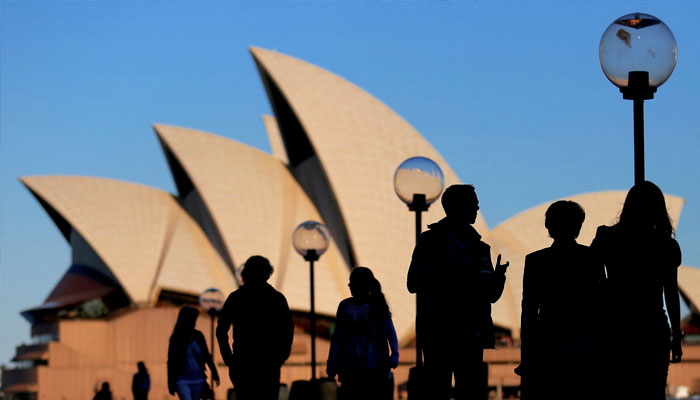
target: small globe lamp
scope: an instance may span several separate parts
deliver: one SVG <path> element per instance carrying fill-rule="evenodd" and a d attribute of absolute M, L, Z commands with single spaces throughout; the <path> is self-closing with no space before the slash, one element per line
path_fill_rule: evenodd
<path fill-rule="evenodd" d="M 292 237 L 292 242 L 295 249 L 305 260 L 309 262 L 310 270 L 310 322 L 311 344 L 311 359 L 312 381 L 316 381 L 316 325 L 315 304 L 314 281 L 314 263 L 327 249 L 330 243 L 330 233 L 325 225 L 315 221 L 307 221 L 300 224 L 294 231 Z"/>
<path fill-rule="evenodd" d="M 422 231 L 421 213 L 429 209 L 430 205 L 438 199 L 442 193 L 445 184 L 444 175 L 439 166 L 432 160 L 425 157 L 418 156 L 407 159 L 398 166 L 395 172 L 393 183 L 395 191 L 400 200 L 407 204 L 409 210 L 415 213 L 415 235 L 417 240 Z M 422 367 L 422 345 L 419 337 L 416 337 L 416 363 L 417 367 Z M 409 387 L 414 387 L 410 382 Z M 418 302 L 418 294 L 415 301 Z"/>
<path fill-rule="evenodd" d="M 213 359 L 215 355 L 214 348 L 215 339 L 214 341 L 215 323 L 216 317 L 223 307 L 225 300 L 225 296 L 223 292 L 216 288 L 208 288 L 202 292 L 199 298 L 199 305 L 209 314 L 211 323 L 210 330 L 210 352 Z M 213 393 L 214 387 L 213 378 L 213 374 L 210 374 L 210 386 Z"/>
<path fill-rule="evenodd" d="M 599 57 L 602 70 L 607 78 L 620 89 L 624 99 L 633 100 L 634 118 L 634 150 L 635 184 L 644 181 L 644 124 L 643 101 L 653 99 L 655 92 L 672 74 L 677 62 L 677 46 L 674 36 L 666 24 L 659 19 L 651 15 L 637 12 L 625 15 L 612 22 L 602 36 L 599 47 Z"/>

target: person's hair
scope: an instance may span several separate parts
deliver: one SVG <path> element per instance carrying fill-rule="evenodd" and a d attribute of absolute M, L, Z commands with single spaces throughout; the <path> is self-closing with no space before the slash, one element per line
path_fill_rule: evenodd
<path fill-rule="evenodd" d="M 452 211 L 465 206 L 465 201 L 476 201 L 476 194 L 474 186 L 469 184 L 456 184 L 448 187 L 441 196 L 441 203 L 446 215 L 450 215 Z"/>
<path fill-rule="evenodd" d="M 170 338 L 171 343 L 184 351 L 184 347 L 189 343 L 195 330 L 195 325 L 199 314 L 199 310 L 192 306 L 186 305 L 180 308 L 177 320 Z"/>
<path fill-rule="evenodd" d="M 361 286 L 365 288 L 369 291 L 370 299 L 370 317 L 378 321 L 383 321 L 390 317 L 391 315 L 389 307 L 385 297 L 382 291 L 380 282 L 375 277 L 370 269 L 362 266 L 357 266 L 352 269 L 350 276 L 350 282 Z"/>
<path fill-rule="evenodd" d="M 549 232 L 550 237 L 554 239 L 570 237 L 574 239 L 578 237 L 580 230 L 585 219 L 585 211 L 579 204 L 573 201 L 565 200 L 559 200 L 550 205 L 545 213 L 545 226 Z"/>
<path fill-rule="evenodd" d="M 645 231 L 654 231 L 662 233 L 669 236 L 674 236 L 674 231 L 666 205 L 665 198 L 660 188 L 650 181 L 646 181 L 634 185 L 629 191 L 626 198 L 616 226 L 626 229 L 631 229 Z"/>
<path fill-rule="evenodd" d="M 245 263 L 241 273 L 241 277 L 244 283 L 244 284 L 253 283 L 266 282 L 272 274 L 274 270 L 267 258 L 257 255 L 250 257 Z"/>
<path fill-rule="evenodd" d="M 147 373 L 147 369 L 144 362 L 143 361 L 139 361 L 137 364 L 138 371 L 141 373 Z"/>

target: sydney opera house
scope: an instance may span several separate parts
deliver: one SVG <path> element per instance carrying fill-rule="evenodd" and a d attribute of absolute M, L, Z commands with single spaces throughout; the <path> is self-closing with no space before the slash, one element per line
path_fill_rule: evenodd
<path fill-rule="evenodd" d="M 177 194 L 113 179 L 72 176 L 33 176 L 20 178 L 51 218 L 73 251 L 68 269 L 44 302 L 21 313 L 31 324 L 31 334 L 35 344 L 18 347 L 14 361 L 17 368 L 3 372 L 3 389 L 10 398 L 91 399 L 100 383 L 109 381 L 115 399 L 131 398 L 131 379 L 138 361 L 144 361 L 151 374 L 151 399 L 169 399 L 166 380 L 167 343 L 180 305 L 194 304 L 205 289 L 215 287 L 228 294 L 240 285 L 236 271 L 249 256 L 259 254 L 268 257 L 276 269 L 270 283 L 285 295 L 295 316 L 296 332 L 291 357 L 282 369 L 282 380 L 286 383 L 310 378 L 309 309 L 309 265 L 292 248 L 291 233 L 299 223 L 313 219 L 327 224 L 333 241 L 316 265 L 316 310 L 321 321 L 318 326 L 318 376 L 324 375 L 329 335 L 338 303 L 349 294 L 347 285 L 350 268 L 359 265 L 371 267 L 384 287 L 402 348 L 400 366 L 395 373 L 395 384 L 402 389 L 415 359 L 414 336 L 415 300 L 405 287 L 407 270 L 415 240 L 414 219 L 396 195 L 391 181 L 398 165 L 411 156 L 425 156 L 440 164 L 447 185 L 461 182 L 444 159 L 414 128 L 380 101 L 341 77 L 292 57 L 254 47 L 252 53 L 275 115 L 263 117 L 272 155 L 233 140 L 197 130 L 158 124 L 153 127 L 176 184 Z M 494 306 L 493 317 L 499 332 L 498 350 L 488 350 L 489 385 L 496 391 L 517 389 L 520 380 L 512 371 L 519 361 L 519 326 L 524 254 L 551 245 L 542 221 L 547 204 L 541 204 L 490 229 L 480 215 L 475 226 L 495 252 L 511 262 L 504 295 Z M 589 244 L 598 225 L 614 223 L 626 193 L 622 191 L 583 194 L 569 197 L 584 206 L 587 216 L 579 242 Z M 684 320 L 686 331 L 697 332 L 700 304 L 700 270 L 683 266 L 680 272 L 680 289 L 691 314 Z M 700 390 L 700 348 L 687 344 L 683 363 L 672 367 L 668 382 Z M 670 195 L 666 197 L 672 219 L 678 222 L 684 200 Z M 433 206 L 423 216 L 423 221 L 432 222 L 443 217 L 441 206 Z M 197 326 L 209 339 L 209 316 L 202 312 Z M 225 399 L 230 383 L 224 378 L 216 396 Z M 214 354 L 222 376 L 226 376 L 220 355 Z M 634 321 L 630 321 L 629 334 L 634 334 Z"/>

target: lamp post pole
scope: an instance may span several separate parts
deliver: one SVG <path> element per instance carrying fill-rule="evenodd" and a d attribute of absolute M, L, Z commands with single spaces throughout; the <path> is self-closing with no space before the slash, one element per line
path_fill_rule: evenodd
<path fill-rule="evenodd" d="M 425 194 L 413 194 L 413 201 L 408 206 L 409 210 L 415 213 L 415 227 L 416 245 L 422 230 L 422 212 L 427 211 L 430 205 L 427 203 Z M 420 335 L 416 335 L 416 365 L 421 368 L 423 364 L 422 357 L 422 343 Z M 416 294 L 416 310 L 418 310 L 419 299 L 419 294 Z M 418 312 L 416 312 L 416 316 L 417 318 Z M 416 325 L 418 322 L 416 318 Z"/>
<path fill-rule="evenodd" d="M 312 380 L 316 380 L 316 321 L 315 306 L 314 263 L 319 257 L 315 251 L 317 250 L 309 249 L 304 257 L 309 263 L 310 269 L 310 325 L 311 347 L 311 358 Z"/>
<path fill-rule="evenodd" d="M 215 355 L 214 348 L 215 348 L 214 344 L 215 336 L 214 332 L 215 326 L 215 319 L 218 312 L 217 308 L 212 307 L 207 310 L 210 317 L 211 324 L 210 329 L 210 352 L 212 357 L 212 361 L 214 364 Z M 213 394 L 214 392 L 214 386 L 213 373 L 210 373 L 210 384 L 209 382 Z"/>
<path fill-rule="evenodd" d="M 620 88 L 620 91 L 623 95 L 623 99 L 632 100 L 633 104 L 634 134 L 634 168 L 635 184 L 639 184 L 645 180 L 644 141 L 644 100 L 653 99 L 656 88 L 649 86 L 649 71 L 630 71 L 628 77 L 629 86 Z"/>

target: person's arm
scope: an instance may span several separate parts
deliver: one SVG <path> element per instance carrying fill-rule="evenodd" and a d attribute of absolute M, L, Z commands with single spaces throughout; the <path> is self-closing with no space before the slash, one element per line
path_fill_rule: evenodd
<path fill-rule="evenodd" d="M 169 343 L 168 351 L 167 368 L 167 379 L 169 394 L 174 395 L 175 393 L 175 371 L 174 364 L 176 355 L 175 354 L 175 350 L 172 340 Z"/>
<path fill-rule="evenodd" d="M 424 288 L 428 277 L 427 277 L 429 257 L 428 250 L 430 246 L 430 239 L 428 235 L 424 234 L 419 237 L 419 238 L 414 250 L 408 272 L 407 279 L 407 288 L 410 293 L 417 293 Z"/>
<path fill-rule="evenodd" d="M 539 303 L 538 291 L 536 287 L 536 280 L 534 268 L 532 262 L 532 256 L 528 255 L 525 259 L 524 273 L 523 278 L 522 304 L 521 321 L 521 365 L 528 366 L 532 361 L 532 348 L 536 334 L 537 317 L 538 313 Z"/>
<path fill-rule="evenodd" d="M 682 336 L 680 312 L 680 304 L 677 277 L 677 270 L 681 262 L 681 255 L 680 248 L 674 239 L 673 244 L 670 265 L 668 269 L 666 281 L 664 284 L 664 295 L 669 319 L 671 324 L 672 336 L 672 363 L 677 363 L 681 362 L 682 356 L 682 349 L 681 344 Z"/>
<path fill-rule="evenodd" d="M 336 314 L 336 319 L 335 328 L 332 335 L 328 358 L 326 371 L 329 378 L 335 378 L 339 371 L 341 347 L 341 340 L 343 333 L 343 303 L 341 302 L 338 307 Z"/>
<path fill-rule="evenodd" d="M 294 332 L 294 325 L 291 313 L 285 297 L 280 292 L 281 304 L 280 310 L 281 310 L 280 320 L 282 324 L 281 329 L 282 327 L 281 333 L 284 337 L 282 344 L 280 362 L 280 366 L 284 364 L 290 355 L 293 342 Z"/>
<path fill-rule="evenodd" d="M 209 367 L 212 377 L 217 386 L 220 384 L 220 380 L 218 372 L 211 353 L 210 353 L 204 336 L 201 331 L 196 331 L 196 339 L 199 346 L 202 352 L 205 364 Z"/>
<path fill-rule="evenodd" d="M 226 366 L 230 366 L 232 358 L 232 349 L 229 340 L 229 331 L 232 325 L 231 315 L 234 308 L 232 297 L 230 294 L 219 314 L 216 330 L 216 336 L 222 358 Z"/>
<path fill-rule="evenodd" d="M 386 321 L 384 327 L 390 350 L 390 363 L 391 368 L 396 368 L 399 363 L 399 350 L 398 341 L 394 325 L 390 316 Z"/>

